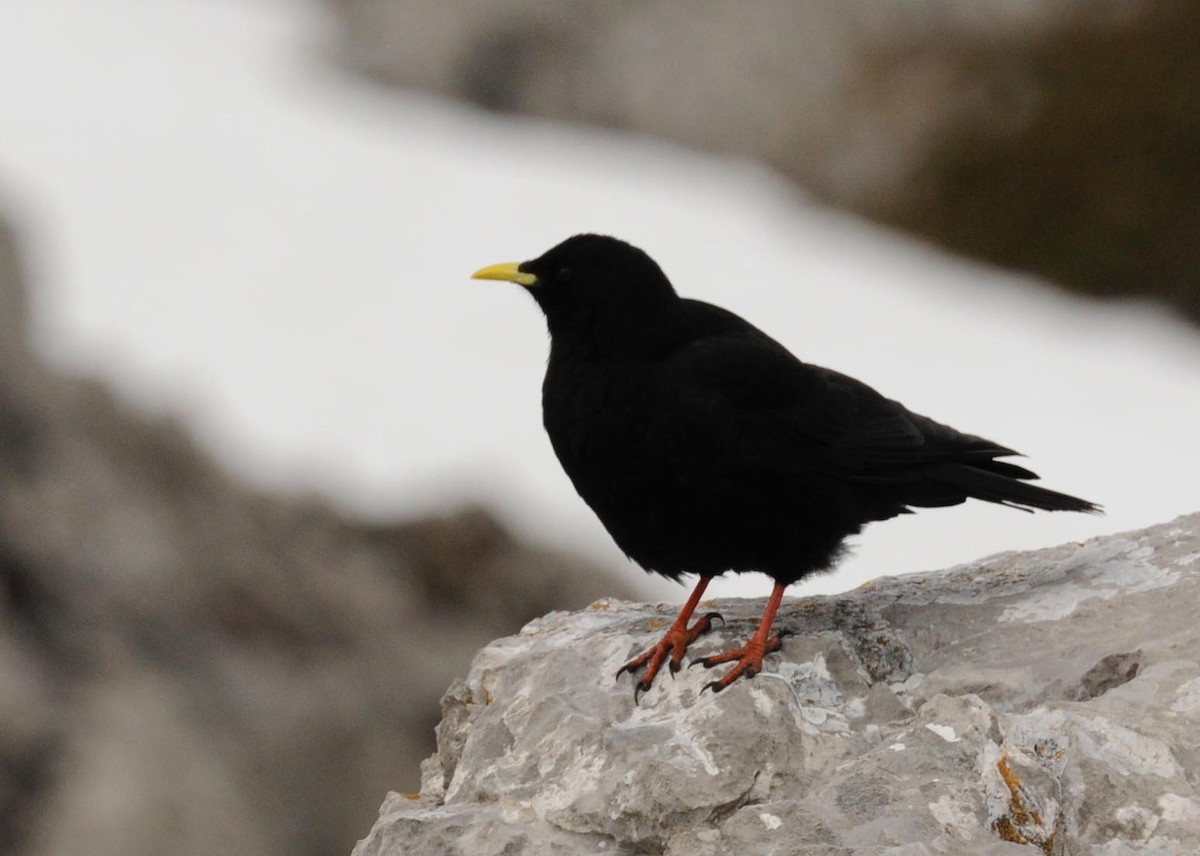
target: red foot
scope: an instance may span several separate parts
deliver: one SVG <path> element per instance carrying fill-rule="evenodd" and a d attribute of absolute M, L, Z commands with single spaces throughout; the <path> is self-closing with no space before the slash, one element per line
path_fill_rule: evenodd
<path fill-rule="evenodd" d="M 708 669 L 727 662 L 736 661 L 736 665 L 719 680 L 708 683 L 700 690 L 710 689 L 715 693 L 722 691 L 740 677 L 752 678 L 762 670 L 764 656 L 780 649 L 784 634 L 778 634 L 760 641 L 757 635 L 743 646 L 726 652 L 694 661 L 691 665 L 701 665 Z"/>
<path fill-rule="evenodd" d="M 724 623 L 722 616 L 716 612 L 709 612 L 702 616 L 689 628 L 677 621 L 664 635 L 660 641 L 642 654 L 625 664 L 615 675 L 619 679 L 624 672 L 635 673 L 644 666 L 648 666 L 645 673 L 635 686 L 635 705 L 641 693 L 650 688 L 664 661 L 668 662 L 669 670 L 672 675 L 680 670 L 683 656 L 688 646 L 697 638 L 711 629 L 713 620 L 719 620 Z M 669 651 L 670 661 L 666 659 Z"/>

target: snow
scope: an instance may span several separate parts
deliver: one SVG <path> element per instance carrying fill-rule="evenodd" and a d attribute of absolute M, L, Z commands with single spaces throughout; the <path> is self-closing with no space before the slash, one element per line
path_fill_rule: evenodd
<path fill-rule="evenodd" d="M 450 507 L 467 498 L 494 503 L 524 533 L 621 567 L 625 562 L 561 473 L 540 427 L 538 395 L 546 345 L 543 324 L 532 302 L 515 287 L 467 279 L 482 264 L 529 258 L 577 231 L 611 232 L 649 250 L 684 293 L 728 306 L 768 330 L 802 358 L 855 375 L 920 412 L 1027 452 L 1050 486 L 1105 503 L 1109 516 L 1025 515 L 976 503 L 872 526 L 838 574 L 797 586 L 795 592 L 838 591 L 877 575 L 935 568 L 1003 550 L 1032 548 L 1160 522 L 1200 506 L 1200 457 L 1193 450 L 1200 417 L 1200 336 L 1165 311 L 1145 304 L 1091 304 L 1064 297 L 1033 280 L 974 265 L 812 204 L 764 169 L 633 137 L 490 115 L 418 95 L 388 92 L 339 71 L 320 54 L 333 35 L 317 4 L 278 0 L 27 0 L 0 5 L 0 205 L 15 213 L 30 252 L 39 347 L 60 366 L 109 377 L 128 398 L 149 410 L 180 412 L 220 461 L 258 485 L 285 491 L 321 491 L 351 510 L 381 516 Z M 717 581 L 715 596 L 766 594 L 766 581 L 750 576 Z M 632 567 L 629 575 L 658 596 L 682 598 L 682 588 L 653 587 Z"/>

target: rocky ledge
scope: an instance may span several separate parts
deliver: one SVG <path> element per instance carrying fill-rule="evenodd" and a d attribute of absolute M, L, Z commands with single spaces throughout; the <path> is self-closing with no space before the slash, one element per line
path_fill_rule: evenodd
<path fill-rule="evenodd" d="M 844 595 L 786 600 L 777 627 L 794 632 L 761 675 L 717 695 L 700 690 L 712 676 L 697 668 L 665 677 L 635 705 L 629 678 L 614 684 L 613 675 L 627 658 L 649 644 L 673 616 L 673 607 L 602 601 L 576 613 L 555 612 L 482 649 L 465 680 L 455 682 L 443 699 L 437 754 L 424 762 L 421 794 L 390 794 L 354 856 L 643 853 L 703 856 L 731 853 L 838 854 L 1196 854 L 1200 845 L 1200 513 L 1154 528 L 1036 552 L 1003 554 L 940 572 L 880 579 Z M 694 654 L 713 653 L 752 633 L 763 602 L 728 600 L 703 605 L 723 612 L 729 623 L 698 642 Z"/>

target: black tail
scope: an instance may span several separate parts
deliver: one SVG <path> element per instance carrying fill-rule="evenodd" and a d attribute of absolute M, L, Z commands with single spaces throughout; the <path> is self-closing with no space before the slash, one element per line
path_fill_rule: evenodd
<path fill-rule="evenodd" d="M 932 479 L 943 486 L 963 493 L 965 497 L 971 497 L 1023 510 L 1070 511 L 1103 515 L 1103 507 L 1083 499 L 1030 484 L 1028 480 L 1039 478 L 1035 473 L 1011 463 L 990 460 L 975 463 L 943 466 Z"/>

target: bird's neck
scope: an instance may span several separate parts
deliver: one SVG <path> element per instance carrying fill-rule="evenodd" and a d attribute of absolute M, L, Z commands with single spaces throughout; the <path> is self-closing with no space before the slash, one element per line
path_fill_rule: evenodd
<path fill-rule="evenodd" d="M 550 334 L 552 360 L 586 361 L 597 360 L 633 362 L 658 359 L 675 348 L 681 332 L 680 316 L 673 306 L 650 306 L 635 314 L 606 312 L 603 306 L 588 312 L 576 312 L 567 317 L 557 317 L 547 312 L 547 323 Z"/>

